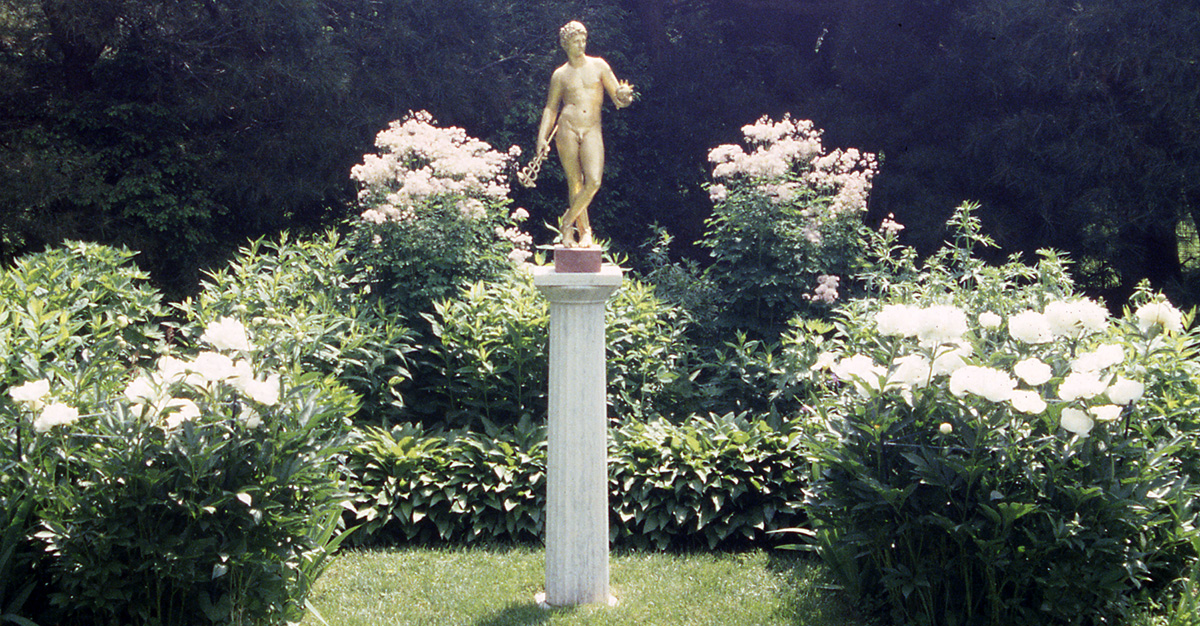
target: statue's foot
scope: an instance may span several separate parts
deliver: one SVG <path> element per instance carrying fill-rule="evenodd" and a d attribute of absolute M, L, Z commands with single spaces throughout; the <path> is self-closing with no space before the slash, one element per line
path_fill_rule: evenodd
<path fill-rule="evenodd" d="M 593 238 L 591 232 L 587 232 L 580 236 L 577 244 L 581 247 L 593 247 Z"/>
<path fill-rule="evenodd" d="M 569 226 L 561 232 L 562 244 L 565 247 L 577 247 L 579 244 L 578 238 L 579 234 L 578 229 L 574 226 Z"/>

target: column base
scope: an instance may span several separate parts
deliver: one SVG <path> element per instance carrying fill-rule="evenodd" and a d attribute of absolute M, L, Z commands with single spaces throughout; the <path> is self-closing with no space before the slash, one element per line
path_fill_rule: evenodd
<path fill-rule="evenodd" d="M 558 608 L 566 608 L 579 605 L 569 605 L 557 606 L 549 604 L 546 600 L 546 592 L 538 592 L 534 598 L 535 602 L 539 608 L 546 610 Z M 609 594 L 606 606 L 610 607 L 615 607 L 619 605 L 619 601 L 615 595 Z"/>
<path fill-rule="evenodd" d="M 603 249 L 597 246 L 589 247 L 574 247 L 556 246 L 553 251 L 553 260 L 555 271 L 559 273 L 597 273 L 601 271 Z"/>

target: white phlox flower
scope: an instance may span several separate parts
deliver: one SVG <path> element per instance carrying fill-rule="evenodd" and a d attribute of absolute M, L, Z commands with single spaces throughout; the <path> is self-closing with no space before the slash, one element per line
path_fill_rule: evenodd
<path fill-rule="evenodd" d="M 44 408 L 39 415 L 33 422 L 33 426 L 36 432 L 42 433 L 46 432 L 55 427 L 71 424 L 78 420 L 79 416 L 78 410 L 72 407 L 62 403 L 52 403 Z"/>
<path fill-rule="evenodd" d="M 1048 381 L 1052 376 L 1052 370 L 1049 365 L 1034 357 L 1031 357 L 1021 361 L 1013 366 L 1013 372 L 1022 380 L 1028 384 L 1034 386 L 1040 385 Z"/>
<path fill-rule="evenodd" d="M 1006 372 L 992 368 L 980 366 L 966 366 L 956 370 L 950 375 L 949 386 L 951 393 L 958 397 L 962 397 L 968 393 L 982 397 L 994 402 L 1004 402 L 1010 398 L 1016 386 L 1016 381 Z"/>
<path fill-rule="evenodd" d="M 1081 410 L 1069 407 L 1063 409 L 1060 418 L 1060 424 L 1062 428 L 1081 437 L 1087 437 L 1095 425 L 1094 421 L 1088 414 Z"/>
<path fill-rule="evenodd" d="M 240 321 L 228 317 L 224 317 L 207 325 L 200 339 L 208 343 L 218 350 L 225 351 L 249 351 L 253 349 L 248 339 L 246 329 Z"/>

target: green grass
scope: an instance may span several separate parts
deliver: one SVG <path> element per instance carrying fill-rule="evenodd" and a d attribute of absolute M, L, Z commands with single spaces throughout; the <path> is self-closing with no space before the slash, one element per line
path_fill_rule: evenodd
<path fill-rule="evenodd" d="M 824 568 L 801 555 L 785 552 L 668 554 L 618 551 L 610 557 L 611 588 L 620 603 L 615 607 L 591 606 L 545 610 L 537 607 L 533 597 L 544 585 L 544 550 L 514 546 L 508 548 L 410 548 L 381 551 L 352 551 L 341 554 L 317 583 L 311 600 L 330 626 L 439 625 L 486 626 L 551 625 L 708 626 L 853 626 L 857 623 L 838 594 L 828 588 Z M 320 620 L 310 613 L 302 626 L 321 626 Z"/>

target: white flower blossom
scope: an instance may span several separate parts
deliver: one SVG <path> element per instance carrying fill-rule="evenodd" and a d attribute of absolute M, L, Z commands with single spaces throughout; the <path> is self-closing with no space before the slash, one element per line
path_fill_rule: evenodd
<path fill-rule="evenodd" d="M 968 323 L 966 313 L 957 307 L 947 305 L 938 305 L 922 309 L 918 316 L 918 325 L 916 329 L 917 338 L 922 344 L 935 346 L 949 344 L 959 341 L 968 330 Z"/>
<path fill-rule="evenodd" d="M 1003 321 L 1001 316 L 991 311 L 986 311 L 978 315 L 978 322 L 981 327 L 985 329 L 992 330 L 999 328 Z"/>
<path fill-rule="evenodd" d="M 1050 303 L 1045 307 L 1044 314 L 1050 326 L 1051 332 L 1058 337 L 1069 337 L 1078 338 L 1084 335 L 1103 331 L 1107 327 L 1109 312 L 1105 307 L 1087 298 L 1073 301 L 1058 301 Z"/>
<path fill-rule="evenodd" d="M 870 390 L 880 391 L 880 382 L 887 372 L 882 366 L 876 365 L 870 357 L 863 355 L 856 355 L 841 359 L 830 368 L 834 375 L 843 380 L 852 381 L 861 395 L 869 395 Z"/>
<path fill-rule="evenodd" d="M 43 433 L 48 431 L 52 428 L 73 423 L 78 420 L 79 416 L 78 410 L 72 407 L 62 403 L 52 403 L 44 408 L 40 414 L 34 421 L 33 426 L 36 432 Z"/>
<path fill-rule="evenodd" d="M 1123 348 L 1119 345 L 1113 344 L 1104 344 L 1092 351 L 1079 354 L 1070 364 L 1071 370 L 1077 372 L 1097 372 L 1123 362 L 1125 357 Z"/>
<path fill-rule="evenodd" d="M 1059 388 L 1058 392 L 1061 399 L 1068 402 L 1095 397 L 1106 392 L 1108 386 L 1107 381 L 1095 372 L 1073 372 L 1065 377 Z"/>
<path fill-rule="evenodd" d="M 50 388 L 50 384 L 48 380 L 39 380 L 35 381 L 30 381 L 16 387 L 10 388 L 8 392 L 14 402 L 21 403 L 28 405 L 34 410 L 41 409 L 43 404 L 42 400 L 49 392 Z"/>
<path fill-rule="evenodd" d="M 927 385 L 932 375 L 932 369 L 931 364 L 927 358 L 918 354 L 913 354 L 896 358 L 892 363 L 891 372 L 887 380 L 888 386 L 914 387 L 921 388 Z"/>
<path fill-rule="evenodd" d="M 1004 402 L 1010 398 L 1016 386 L 1016 381 L 1004 371 L 982 366 L 966 366 L 956 370 L 950 375 L 949 386 L 951 393 L 958 397 L 962 397 L 968 393 L 982 397 L 994 402 Z"/>
<path fill-rule="evenodd" d="M 238 373 L 233 361 L 230 357 L 214 352 L 203 352 L 197 356 L 193 362 L 188 365 L 189 370 L 198 374 L 207 382 L 216 382 L 237 377 Z"/>
<path fill-rule="evenodd" d="M 166 402 L 163 410 L 166 415 L 164 422 L 165 427 L 169 430 L 177 428 L 184 422 L 193 420 L 201 415 L 199 407 L 191 400 L 183 398 L 172 398 Z"/>
<path fill-rule="evenodd" d="M 1040 414 L 1046 410 L 1047 404 L 1044 400 L 1037 392 L 1029 390 L 1014 390 L 1009 399 L 1010 404 L 1016 410 L 1028 414 Z"/>
<path fill-rule="evenodd" d="M 229 317 L 225 317 L 209 324 L 199 339 L 208 343 L 218 350 L 227 351 L 231 350 L 240 351 L 249 351 L 253 349 L 248 339 L 245 327 L 240 321 Z"/>
<path fill-rule="evenodd" d="M 935 349 L 932 369 L 934 376 L 947 375 L 967 365 L 966 359 L 973 354 L 973 348 L 970 344 L 962 343 L 960 344 L 948 344 L 954 346 L 947 349 L 947 346 L 940 346 Z"/>
<path fill-rule="evenodd" d="M 1182 313 L 1165 300 L 1148 303 L 1136 309 L 1135 316 L 1138 321 L 1138 325 L 1142 332 L 1146 332 L 1156 325 L 1161 325 L 1166 332 L 1177 332 L 1182 330 Z"/>
<path fill-rule="evenodd" d="M 244 393 L 251 399 L 261 404 L 268 406 L 272 406 L 278 403 L 280 392 L 280 380 L 278 374 L 272 374 L 262 381 L 257 380 L 253 380 L 245 385 Z"/>
<path fill-rule="evenodd" d="M 1028 384 L 1034 386 L 1040 385 L 1048 381 L 1052 376 L 1052 368 L 1034 356 L 1021 361 L 1013 366 L 1013 372 L 1022 380 Z"/>
<path fill-rule="evenodd" d="M 1009 333 L 1014 339 L 1029 344 L 1040 344 L 1052 341 L 1053 335 L 1049 322 L 1043 314 L 1032 311 L 1025 311 L 1009 317 Z"/>
<path fill-rule="evenodd" d="M 1061 427 L 1081 437 L 1087 437 L 1094 426 L 1094 421 L 1088 414 L 1081 410 L 1069 407 L 1062 410 L 1060 422 Z"/>
<path fill-rule="evenodd" d="M 910 337 L 916 335 L 920 324 L 921 308 L 911 305 L 891 304 L 883 307 L 874 317 L 878 331 L 881 335 Z"/>
<path fill-rule="evenodd" d="M 1089 408 L 1088 412 L 1092 414 L 1097 421 L 1106 422 L 1116 421 L 1119 417 L 1124 407 L 1117 405 L 1101 405 Z"/>
<path fill-rule="evenodd" d="M 1105 393 L 1109 400 L 1114 403 L 1120 405 L 1127 405 L 1136 401 L 1141 398 L 1144 392 L 1144 386 L 1141 382 L 1118 376 L 1114 382 L 1108 387 Z"/>

